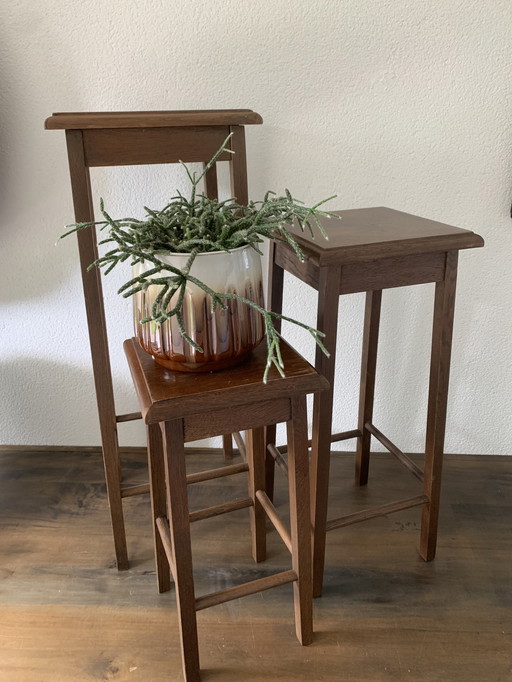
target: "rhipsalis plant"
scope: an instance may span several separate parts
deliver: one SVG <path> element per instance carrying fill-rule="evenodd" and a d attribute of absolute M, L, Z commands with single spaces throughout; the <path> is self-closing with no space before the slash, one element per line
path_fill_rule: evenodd
<path fill-rule="evenodd" d="M 326 239 L 327 237 L 318 219 L 319 215 L 332 215 L 319 209 L 333 196 L 307 208 L 286 190 L 284 197 L 268 190 L 262 201 L 251 202 L 246 206 L 240 205 L 233 199 L 218 201 L 198 192 L 198 185 L 223 152 L 234 153 L 227 147 L 231 134 L 199 175 L 182 163 L 192 186 L 189 199 L 178 192 L 163 209 L 157 211 L 144 207 L 146 214 L 144 221 L 133 218 L 112 219 L 106 210 L 102 199 L 99 204 L 104 221 L 73 224 L 62 237 L 93 225 L 99 225 L 101 230 L 107 229 L 108 237 L 98 243 L 116 245 L 88 267 L 103 267 L 106 275 L 119 264 L 128 261 L 133 265 L 140 263 L 151 264 L 146 271 L 125 283 L 118 292 L 127 298 L 156 284 L 161 288 L 152 306 L 151 315 L 140 322 L 144 323 L 161 324 L 174 315 L 184 339 L 201 353 L 201 347 L 186 333 L 182 311 L 187 282 L 193 283 L 211 297 L 211 304 L 214 311 L 217 307 L 226 308 L 226 300 L 235 298 L 257 310 L 264 318 L 268 355 L 263 381 L 267 381 L 268 371 L 273 364 L 284 377 L 279 343 L 280 339 L 273 322 L 275 318 L 286 320 L 306 329 L 313 337 L 324 353 L 328 354 L 321 340 L 323 333 L 298 321 L 263 308 L 256 303 L 234 293 L 216 292 L 189 273 L 197 253 L 221 251 L 228 252 L 243 246 L 250 246 L 260 253 L 259 245 L 267 238 L 287 242 L 302 262 L 305 256 L 287 227 L 295 223 L 312 234 L 315 226 Z M 162 261 L 159 256 L 170 252 L 191 254 L 184 268 L 178 269 Z"/>

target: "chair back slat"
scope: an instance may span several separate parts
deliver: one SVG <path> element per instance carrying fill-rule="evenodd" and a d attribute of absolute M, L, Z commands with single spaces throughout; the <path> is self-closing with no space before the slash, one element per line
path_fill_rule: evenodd
<path fill-rule="evenodd" d="M 108 129 L 92 129 L 83 131 L 86 164 L 90 167 L 178 163 L 182 161 L 187 163 L 208 161 L 219 148 L 230 132 L 230 126 L 217 126 L 214 127 L 130 128 Z M 230 154 L 224 153 L 219 160 L 230 160 Z"/>

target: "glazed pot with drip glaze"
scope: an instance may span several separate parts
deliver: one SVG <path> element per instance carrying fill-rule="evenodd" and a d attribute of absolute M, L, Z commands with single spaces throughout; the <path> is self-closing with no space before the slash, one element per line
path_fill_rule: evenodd
<path fill-rule="evenodd" d="M 182 336 L 175 315 L 159 326 L 153 322 L 140 322 L 151 315 L 152 305 L 161 288 L 157 285 L 150 286 L 144 291 L 137 292 L 133 297 L 135 335 L 143 349 L 154 357 L 156 362 L 174 371 L 199 372 L 219 370 L 240 363 L 262 341 L 265 331 L 264 322 L 260 313 L 245 303 L 235 299 L 226 300 L 226 309 L 218 308 L 213 312 L 211 296 L 191 282 L 187 282 L 183 306 L 183 319 L 186 333 L 203 349 L 202 353 L 189 344 Z M 251 246 L 244 246 L 229 252 L 221 251 L 197 254 L 189 273 L 217 293 L 235 293 L 264 307 L 261 257 Z M 184 269 L 190 255 L 185 253 L 171 253 L 157 256 L 162 261 L 180 270 Z M 154 266 L 150 263 L 139 263 L 133 267 L 133 276 L 137 277 Z M 176 305 L 177 293 L 169 304 L 169 309 Z M 173 275 L 168 271 L 162 271 L 158 276 Z"/>

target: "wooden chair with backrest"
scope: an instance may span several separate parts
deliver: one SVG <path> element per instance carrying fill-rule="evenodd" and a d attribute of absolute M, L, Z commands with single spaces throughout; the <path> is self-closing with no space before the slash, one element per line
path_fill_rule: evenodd
<path fill-rule="evenodd" d="M 231 132 L 230 147 L 234 154 L 225 153 L 219 157 L 219 162 L 229 162 L 232 194 L 242 205 L 248 201 L 245 136 L 244 125 L 263 123 L 260 115 L 248 109 L 231 110 L 67 113 L 55 113 L 45 121 L 45 129 L 65 130 L 75 217 L 76 222 L 90 222 L 94 220 L 93 201 L 91 191 L 90 168 L 97 167 L 177 163 L 207 163 Z M 98 256 L 96 229 L 88 228 L 77 233 L 84 294 L 100 426 L 105 475 L 113 532 L 117 565 L 119 571 L 129 567 L 123 509 L 123 498 L 149 492 L 149 484 L 122 487 L 117 428 L 119 423 L 140 419 L 141 413 L 116 414 L 100 270 L 87 268 Z M 205 193 L 213 199 L 218 196 L 217 169 L 214 165 L 205 177 Z M 231 434 L 223 437 L 224 451 L 229 456 L 232 446 Z"/>

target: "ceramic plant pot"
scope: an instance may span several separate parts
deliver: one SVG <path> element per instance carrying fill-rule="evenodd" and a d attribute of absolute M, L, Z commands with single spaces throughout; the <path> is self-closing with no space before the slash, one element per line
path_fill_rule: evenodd
<path fill-rule="evenodd" d="M 183 304 L 183 319 L 187 334 L 203 348 L 203 354 L 192 347 L 181 335 L 175 316 L 160 325 L 150 322 L 142 324 L 141 320 L 151 315 L 151 307 L 161 288 L 156 285 L 134 295 L 134 319 L 135 333 L 143 349 L 152 355 L 158 363 L 174 371 L 199 372 L 217 370 L 231 366 L 243 360 L 260 342 L 264 335 L 264 322 L 260 314 L 245 303 L 235 300 L 226 301 L 227 309 L 211 310 L 211 297 L 194 284 L 188 283 Z M 263 306 L 263 295 L 261 257 L 252 247 L 242 247 L 231 252 L 215 252 L 198 254 L 189 273 L 218 293 L 236 293 Z M 181 270 L 186 265 L 189 255 L 171 253 L 157 256 L 163 261 Z M 134 277 L 152 268 L 151 263 L 141 263 L 133 267 Z M 170 309 L 176 304 L 177 294 L 171 300 Z"/>

